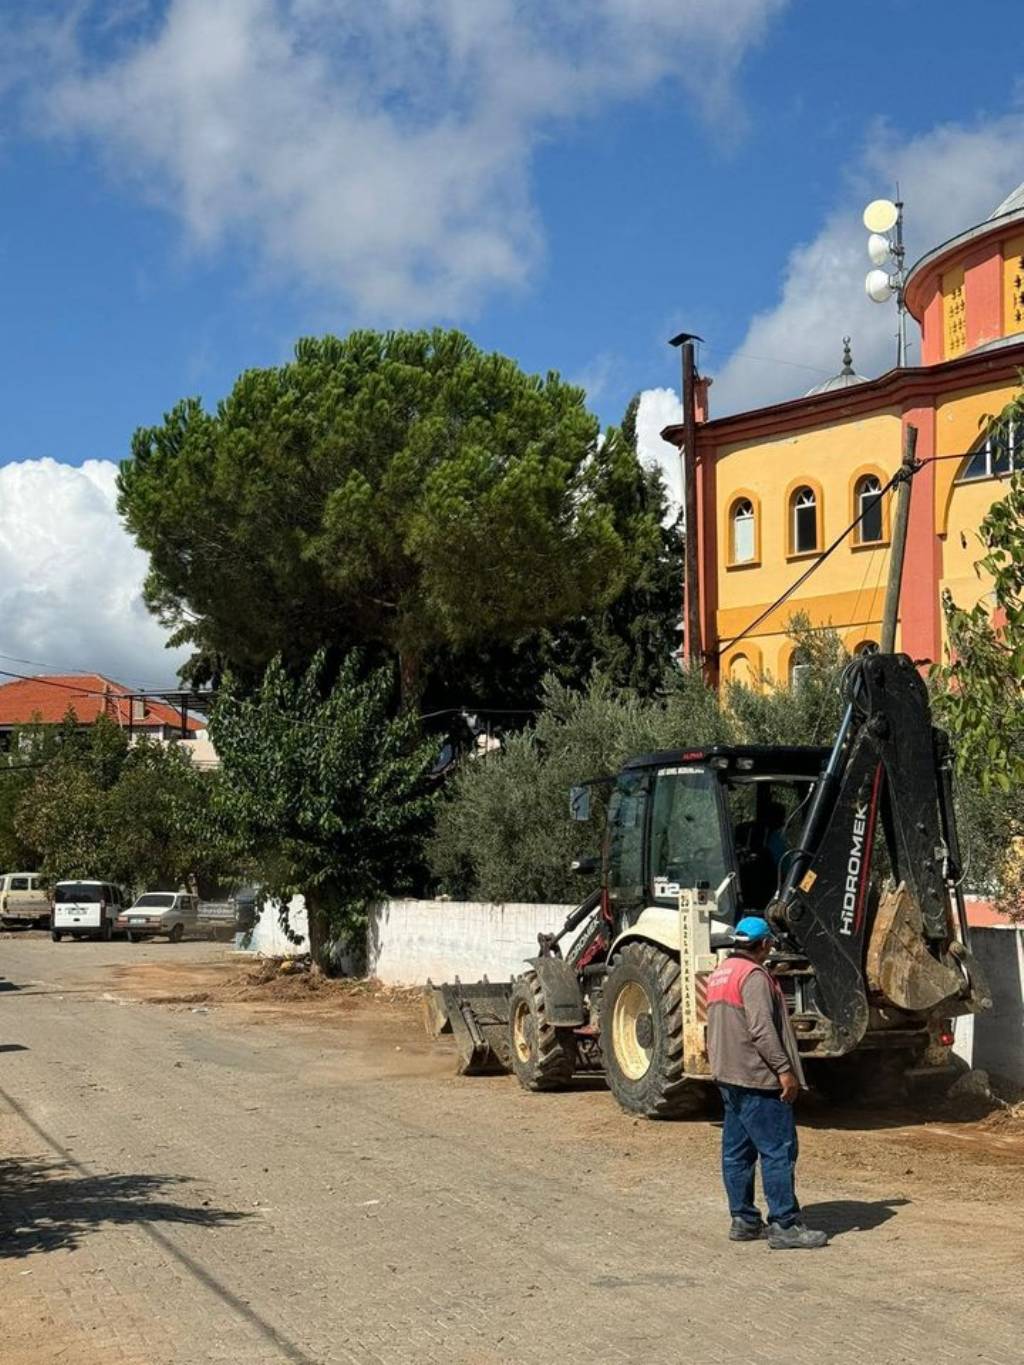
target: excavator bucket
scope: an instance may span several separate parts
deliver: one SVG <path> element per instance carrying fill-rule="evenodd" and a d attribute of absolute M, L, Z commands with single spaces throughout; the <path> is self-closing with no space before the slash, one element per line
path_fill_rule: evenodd
<path fill-rule="evenodd" d="M 463 984 L 458 980 L 438 986 L 428 981 L 425 988 L 422 1009 L 426 1029 L 434 1038 L 449 1032 L 454 1036 L 457 1052 L 456 1074 L 465 1075 L 500 1074 L 511 1070 L 510 1048 L 508 1024 L 511 983 L 490 983 L 485 976 L 481 982 Z"/>
<path fill-rule="evenodd" d="M 991 1007 L 991 995 L 981 969 L 967 950 L 956 940 L 941 960 L 928 951 L 921 910 L 903 882 L 894 889 L 887 889 L 881 897 L 868 945 L 866 967 L 869 986 L 898 1008 L 914 1012 L 928 1012 L 947 1001 L 950 1014 L 974 1013 Z"/>

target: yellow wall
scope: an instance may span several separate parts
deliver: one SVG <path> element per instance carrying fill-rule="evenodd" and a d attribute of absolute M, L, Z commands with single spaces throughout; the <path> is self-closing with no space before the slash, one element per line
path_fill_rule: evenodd
<path fill-rule="evenodd" d="M 902 436 L 900 415 L 892 410 L 771 441 L 725 448 L 717 461 L 718 543 L 718 638 L 723 642 L 738 634 L 812 562 L 815 556 L 790 554 L 788 494 L 805 481 L 819 492 L 819 540 L 824 547 L 853 520 L 853 485 L 864 472 L 875 472 L 884 484 L 899 464 Z M 792 646 L 785 625 L 796 611 L 806 612 L 814 625 L 834 625 L 850 649 L 865 638 L 877 639 L 888 559 L 888 548 L 861 547 L 847 542 L 809 579 L 807 585 L 734 650 L 723 653 L 722 676 L 729 677 L 733 654 L 758 655 L 763 673 L 785 680 Z M 747 566 L 729 567 L 730 507 L 741 496 L 752 500 L 758 513 L 758 560 Z"/>
<path fill-rule="evenodd" d="M 1002 479 L 985 479 L 963 483 L 957 482 L 965 462 L 951 459 L 937 461 L 935 488 L 935 522 L 941 545 L 940 587 L 951 592 L 958 606 L 970 609 L 991 590 L 991 577 L 976 572 L 974 565 L 983 552 L 978 535 L 978 527 L 992 504 L 1006 495 L 1007 483 Z M 1012 384 L 997 388 L 976 389 L 948 396 L 936 406 L 936 454 L 940 456 L 969 451 L 983 434 L 985 417 L 998 415 L 1019 390 L 1019 385 Z"/>
<path fill-rule="evenodd" d="M 1024 234 L 1007 240 L 1003 245 L 1003 334 L 1012 334 L 1024 331 Z"/>
<path fill-rule="evenodd" d="M 941 285 L 943 320 L 944 354 L 946 359 L 953 358 L 964 350 L 966 343 L 966 305 L 964 285 L 965 273 L 963 265 L 958 265 L 944 272 L 941 278 Z"/>

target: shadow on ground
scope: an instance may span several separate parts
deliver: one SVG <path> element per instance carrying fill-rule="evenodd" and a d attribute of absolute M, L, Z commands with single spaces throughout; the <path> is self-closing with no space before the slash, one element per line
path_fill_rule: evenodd
<path fill-rule="evenodd" d="M 187 1178 L 167 1175 L 82 1175 L 60 1161 L 44 1161 L 32 1158 L 0 1158 L 0 1259 L 22 1258 L 35 1253 L 76 1248 L 89 1232 L 103 1227 L 139 1223 L 154 1227 L 164 1223 L 197 1225 L 208 1227 L 224 1226 L 251 1216 L 247 1213 L 181 1203 L 161 1197 L 165 1192 L 191 1183 Z"/>
<path fill-rule="evenodd" d="M 870 1201 L 848 1200 L 823 1201 L 803 1206 L 803 1214 L 809 1226 L 822 1229 L 834 1237 L 848 1232 L 872 1230 L 893 1218 L 899 1208 L 912 1202 L 904 1197 Z"/>

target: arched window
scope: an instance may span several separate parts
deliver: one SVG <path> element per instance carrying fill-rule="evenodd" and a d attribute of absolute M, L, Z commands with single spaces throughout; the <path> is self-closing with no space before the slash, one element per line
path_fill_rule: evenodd
<path fill-rule="evenodd" d="M 853 654 L 859 656 L 876 653 L 878 650 L 878 645 L 875 640 L 867 639 L 860 642 L 854 647 Z"/>
<path fill-rule="evenodd" d="M 747 563 L 755 558 L 756 539 L 755 534 L 755 514 L 753 505 L 749 499 L 741 498 L 733 504 L 731 516 L 731 562 L 735 564 Z"/>
<path fill-rule="evenodd" d="M 988 478 L 1005 477 L 1024 466 L 1024 452 L 1020 451 L 1016 437 L 1015 423 L 1012 419 L 1006 422 L 994 424 L 978 446 L 966 461 L 959 475 L 960 481 L 970 481 Z"/>
<path fill-rule="evenodd" d="M 754 683 L 754 671 L 751 661 L 746 654 L 741 653 L 734 656 L 729 665 L 729 677 L 731 682 L 751 687 Z"/>
<path fill-rule="evenodd" d="M 801 647 L 797 647 L 791 654 L 788 666 L 788 680 L 791 690 L 797 690 L 803 686 L 811 670 L 811 661 L 808 651 Z"/>
<path fill-rule="evenodd" d="M 880 480 L 874 475 L 864 475 L 857 482 L 855 492 L 855 515 L 862 518 L 857 529 L 857 538 L 859 543 L 866 544 L 883 541 L 884 535 L 884 528 L 881 486 Z"/>
<path fill-rule="evenodd" d="M 798 554 L 812 552 L 818 549 L 818 512 L 816 495 L 813 489 L 808 486 L 802 486 L 795 491 L 790 499 L 791 519 L 791 539 L 792 553 Z"/>

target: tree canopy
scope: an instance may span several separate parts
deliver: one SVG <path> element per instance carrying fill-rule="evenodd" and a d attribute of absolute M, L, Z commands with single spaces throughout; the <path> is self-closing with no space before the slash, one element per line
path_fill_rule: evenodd
<path fill-rule="evenodd" d="M 11 815 L 14 836 L 32 853 L 32 861 L 48 882 L 75 877 L 96 877 L 120 883 L 131 889 L 176 888 L 194 878 L 201 888 L 210 887 L 234 869 L 235 851 L 223 826 L 217 822 L 213 797 L 220 775 L 196 768 L 186 750 L 140 738 L 133 745 L 115 723 L 104 716 L 84 731 L 70 714 L 62 726 L 39 732 L 35 745 L 18 756 L 28 771 L 0 779 L 20 783 L 20 797 Z"/>
<path fill-rule="evenodd" d="M 959 606 L 948 593 L 944 600 L 948 639 L 948 660 L 933 670 L 932 681 L 938 718 L 951 734 L 956 756 L 964 840 L 970 859 L 971 880 L 1017 918 L 1024 920 L 1024 818 L 1019 797 L 1024 780 L 1024 472 L 1018 470 L 1010 479 L 1004 496 L 992 505 L 978 529 L 982 552 L 976 569 L 992 580 L 992 591 L 970 609 Z M 995 425 L 996 440 L 1014 423 L 1017 433 L 1024 429 L 1024 395 L 1009 405 Z"/>
<path fill-rule="evenodd" d="M 321 650 L 298 680 L 290 675 L 279 657 L 272 660 L 257 688 L 249 690 L 228 676 L 210 718 L 210 733 L 222 761 L 220 804 L 224 817 L 251 858 L 263 891 L 286 907 L 294 894 L 304 895 L 308 914 L 310 950 L 315 963 L 321 964 L 330 938 L 347 936 L 365 924 L 367 907 L 384 894 L 408 889 L 419 870 L 419 847 L 429 822 L 432 800 L 426 781 L 435 748 L 419 744 L 415 719 L 410 715 L 390 716 L 391 675 L 385 667 L 364 676 L 358 656 L 349 654 L 332 684 L 324 685 L 325 657 Z"/>
<path fill-rule="evenodd" d="M 602 454 L 597 423 L 585 407 L 583 392 L 553 374 L 532 377 L 502 355 L 484 353 L 457 331 L 367 332 L 299 341 L 290 364 L 246 371 L 212 414 L 193 398 L 179 403 L 158 426 L 137 430 L 119 481 L 119 507 L 137 541 L 151 555 L 146 601 L 195 653 L 186 672 L 197 683 L 216 677 L 225 665 L 251 683 L 277 654 L 292 671 L 300 671 L 317 650 L 327 649 L 329 670 L 354 645 L 398 662 L 406 701 L 419 699 L 428 670 L 441 653 L 456 654 L 483 641 L 491 648 L 604 607 L 622 588 L 631 562 L 606 489 L 636 457 L 620 441 Z"/>

